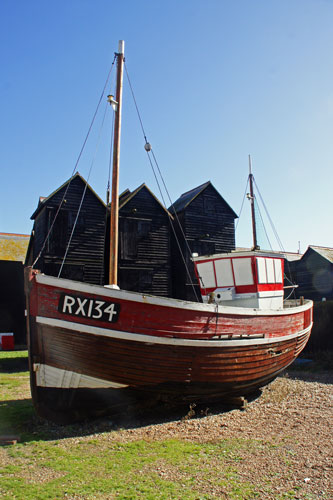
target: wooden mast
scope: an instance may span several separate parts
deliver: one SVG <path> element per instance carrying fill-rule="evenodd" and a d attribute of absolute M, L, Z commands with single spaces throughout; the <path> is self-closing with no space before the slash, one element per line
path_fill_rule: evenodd
<path fill-rule="evenodd" d="M 253 250 L 258 250 L 259 248 L 257 241 L 256 223 L 255 216 L 254 196 L 253 185 L 253 177 L 251 165 L 251 157 L 249 154 L 249 176 L 250 194 L 249 199 L 250 197 L 251 207 L 252 224 L 253 240 Z"/>
<path fill-rule="evenodd" d="M 117 57 L 117 70 L 116 103 L 113 102 L 116 106 L 115 113 L 115 117 L 113 151 L 112 189 L 111 194 L 111 206 L 110 229 L 110 248 L 109 271 L 109 285 L 117 287 L 118 275 L 118 222 L 119 218 L 118 214 L 119 210 L 119 170 L 120 148 L 121 124 L 122 99 L 123 81 L 124 46 L 124 41 L 120 39 L 119 43 Z M 112 102 L 109 98 L 109 100 L 112 105 Z"/>

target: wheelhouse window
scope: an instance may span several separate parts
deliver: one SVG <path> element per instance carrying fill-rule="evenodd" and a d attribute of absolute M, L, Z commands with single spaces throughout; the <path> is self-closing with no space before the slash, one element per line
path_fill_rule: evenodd
<path fill-rule="evenodd" d="M 234 282 L 231 263 L 231 259 L 220 259 L 215 261 L 215 265 L 217 284 L 218 287 L 229 287 L 234 286 Z"/>
<path fill-rule="evenodd" d="M 195 263 L 200 282 L 201 289 L 210 289 L 235 287 L 236 293 L 254 293 L 265 290 L 271 289 L 271 287 L 257 287 L 260 285 L 279 285 L 272 288 L 279 291 L 283 286 L 283 260 L 280 258 L 247 256 L 237 257 L 231 256 L 227 258 L 212 258 L 212 260 L 200 261 Z"/>
<path fill-rule="evenodd" d="M 259 284 L 268 284 L 281 283 L 283 282 L 282 273 L 282 263 L 281 259 L 260 257 L 256 258 L 258 281 Z"/>
<path fill-rule="evenodd" d="M 204 288 L 216 288 L 215 274 L 214 273 L 213 261 L 211 261 L 207 262 L 201 263 L 197 265 L 197 269 L 199 274 L 200 281 L 200 285 Z"/>
<path fill-rule="evenodd" d="M 251 262 L 251 258 L 237 258 L 233 260 L 233 266 L 235 278 L 235 282 L 236 286 L 240 286 L 251 285 L 254 283 Z"/>

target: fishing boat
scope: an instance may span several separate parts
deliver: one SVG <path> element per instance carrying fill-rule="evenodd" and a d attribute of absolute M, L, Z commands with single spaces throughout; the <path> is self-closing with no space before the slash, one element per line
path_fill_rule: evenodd
<path fill-rule="evenodd" d="M 201 292 L 201 301 L 193 302 L 154 296 L 119 289 L 117 281 L 118 215 L 118 180 L 124 44 L 121 40 L 117 55 L 117 90 L 115 99 L 108 99 L 116 104 L 113 161 L 113 177 L 111 207 L 110 268 L 109 285 L 99 286 L 46 275 L 31 267 L 26 268 L 25 287 L 27 302 L 28 341 L 32 398 L 37 414 L 42 417 L 60 423 L 66 423 L 110 412 L 118 405 L 137 397 L 143 401 L 151 395 L 189 402 L 221 400 L 231 396 L 244 396 L 269 383 L 299 355 L 309 338 L 312 326 L 312 301 L 284 300 L 284 255 L 260 251 L 255 241 L 252 251 L 192 257 Z M 250 198 L 254 199 L 252 182 L 250 182 Z"/>

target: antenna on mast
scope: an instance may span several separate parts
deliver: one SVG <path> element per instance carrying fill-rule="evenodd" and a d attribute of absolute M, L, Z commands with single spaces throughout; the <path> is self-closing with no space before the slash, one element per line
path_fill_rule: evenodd
<path fill-rule="evenodd" d="M 257 242 L 256 220 L 255 219 L 255 209 L 254 204 L 255 198 L 253 188 L 253 178 L 251 161 L 251 157 L 252 156 L 248 155 L 249 161 L 249 177 L 250 193 L 247 194 L 247 198 L 250 200 L 251 204 L 252 229 L 253 235 L 253 250 L 259 250 L 260 248 Z"/>

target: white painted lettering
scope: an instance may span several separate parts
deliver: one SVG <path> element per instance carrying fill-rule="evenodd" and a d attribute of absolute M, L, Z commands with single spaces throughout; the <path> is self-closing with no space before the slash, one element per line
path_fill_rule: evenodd
<path fill-rule="evenodd" d="M 113 318 L 113 316 L 117 314 L 117 310 L 116 312 L 114 309 L 115 304 L 111 304 L 106 308 L 104 309 L 104 313 L 108 313 L 109 315 L 109 322 L 111 322 Z"/>
<path fill-rule="evenodd" d="M 78 306 L 79 306 L 75 313 L 77 315 L 81 313 L 84 316 L 86 316 L 85 309 L 84 311 L 84 306 L 87 302 L 87 299 L 85 299 L 81 300 L 78 296 L 77 298 Z"/>
<path fill-rule="evenodd" d="M 101 308 L 105 303 L 104 301 L 100 301 L 96 300 L 95 303 L 95 309 L 97 312 L 97 314 L 93 314 L 92 317 L 96 319 L 98 319 L 102 317 L 103 312 Z"/>
<path fill-rule="evenodd" d="M 90 299 L 89 304 L 89 306 L 87 316 L 90 317 L 91 317 L 93 305 L 94 305 L 94 300 Z"/>
<path fill-rule="evenodd" d="M 117 321 L 120 309 L 120 305 L 87 297 L 87 298 L 63 294 L 60 298 L 58 308 L 59 312 L 66 314 L 72 314 L 70 315 L 80 316 L 111 322 Z"/>
<path fill-rule="evenodd" d="M 72 314 L 72 307 L 75 303 L 75 299 L 73 297 L 66 295 L 65 294 L 63 305 L 62 312 L 65 313 L 66 313 L 66 309 L 68 309 L 68 313 L 71 314 Z"/>

